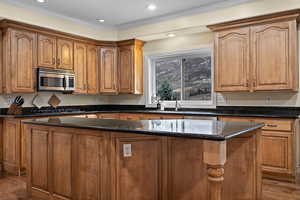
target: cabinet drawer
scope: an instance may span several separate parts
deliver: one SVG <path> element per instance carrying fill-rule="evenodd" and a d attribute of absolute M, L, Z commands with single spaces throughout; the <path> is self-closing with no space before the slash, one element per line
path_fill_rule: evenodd
<path fill-rule="evenodd" d="M 292 131 L 293 129 L 293 122 L 292 120 L 278 119 L 259 119 L 255 121 L 261 123 L 263 123 L 266 125 L 261 129 L 265 130 L 278 131 Z"/>

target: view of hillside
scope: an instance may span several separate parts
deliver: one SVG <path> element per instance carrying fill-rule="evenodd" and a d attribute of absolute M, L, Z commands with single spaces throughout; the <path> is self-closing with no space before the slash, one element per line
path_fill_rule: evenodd
<path fill-rule="evenodd" d="M 205 56 L 201 57 L 182 58 L 182 60 L 178 58 L 167 58 L 158 60 L 155 62 L 156 72 L 156 91 L 157 95 L 163 100 L 169 100 L 180 99 L 182 93 L 183 100 L 211 100 L 211 56 Z M 181 67 L 181 61 L 182 63 L 182 70 Z"/>

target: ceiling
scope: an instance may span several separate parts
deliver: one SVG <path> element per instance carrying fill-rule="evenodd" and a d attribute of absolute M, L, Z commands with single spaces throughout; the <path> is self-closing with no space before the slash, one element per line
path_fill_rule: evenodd
<path fill-rule="evenodd" d="M 37 3 L 36 0 L 7 0 L 5 1 L 20 6 L 43 11 L 57 15 L 74 19 L 82 22 L 99 26 L 104 26 L 112 28 L 126 28 L 149 23 L 154 23 L 170 17 L 177 17 L 181 15 L 191 14 L 191 12 L 218 4 L 231 3 L 235 1 L 240 4 L 241 0 L 48 0 L 47 3 Z M 154 11 L 147 10 L 147 5 L 154 3 L 158 8 Z M 105 23 L 100 23 L 95 19 L 104 19 Z"/>

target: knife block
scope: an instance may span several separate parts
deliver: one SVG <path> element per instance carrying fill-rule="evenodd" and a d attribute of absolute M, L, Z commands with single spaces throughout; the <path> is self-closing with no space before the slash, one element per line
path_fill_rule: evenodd
<path fill-rule="evenodd" d="M 9 108 L 7 114 L 10 115 L 21 115 L 22 113 L 22 107 L 18 106 L 16 103 L 12 103 Z"/>

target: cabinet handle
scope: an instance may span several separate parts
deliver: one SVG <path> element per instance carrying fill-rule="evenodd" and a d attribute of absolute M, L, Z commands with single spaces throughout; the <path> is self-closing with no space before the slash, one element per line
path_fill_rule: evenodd
<path fill-rule="evenodd" d="M 267 127 L 274 127 L 272 128 L 278 127 L 278 125 L 272 124 L 267 124 Z"/>
<path fill-rule="evenodd" d="M 60 59 L 58 57 L 57 62 L 57 64 L 60 65 Z"/>
<path fill-rule="evenodd" d="M 55 65 L 55 58 L 52 59 L 52 64 Z"/>
<path fill-rule="evenodd" d="M 249 87 L 249 80 L 247 78 L 246 83 L 246 87 Z"/>

